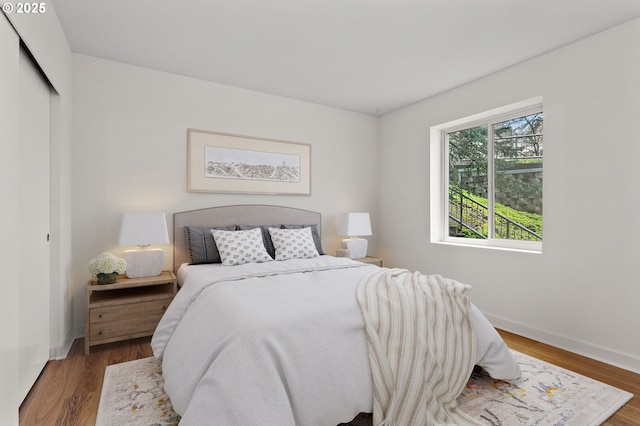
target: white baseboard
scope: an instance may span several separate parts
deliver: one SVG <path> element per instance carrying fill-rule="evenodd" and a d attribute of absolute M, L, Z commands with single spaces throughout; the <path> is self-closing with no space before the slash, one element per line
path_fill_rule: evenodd
<path fill-rule="evenodd" d="M 485 314 L 486 318 L 497 328 L 550 345 L 565 350 L 612 365 L 636 373 L 640 373 L 640 358 L 632 355 L 613 350 L 586 342 L 542 330 L 503 318 L 489 314 Z"/>
<path fill-rule="evenodd" d="M 70 350 L 72 345 L 75 340 L 71 333 L 68 333 L 64 340 L 63 345 L 58 347 L 52 348 L 50 350 L 50 360 L 61 360 L 66 358 Z"/>

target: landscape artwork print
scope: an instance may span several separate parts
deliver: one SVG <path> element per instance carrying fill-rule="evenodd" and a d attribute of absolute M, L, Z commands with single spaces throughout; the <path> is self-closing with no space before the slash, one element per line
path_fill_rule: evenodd
<path fill-rule="evenodd" d="M 205 156 L 204 173 L 207 178 L 239 179 L 250 180 L 260 180 L 280 182 L 300 182 L 300 157 L 295 155 L 236 149 L 210 146 L 205 146 Z"/>
<path fill-rule="evenodd" d="M 301 143 L 200 130 L 188 129 L 188 192 L 220 192 L 231 193 L 311 195 L 311 145 Z"/>

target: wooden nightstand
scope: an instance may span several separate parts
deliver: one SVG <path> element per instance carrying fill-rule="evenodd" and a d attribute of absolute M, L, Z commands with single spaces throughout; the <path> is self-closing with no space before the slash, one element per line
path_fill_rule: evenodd
<path fill-rule="evenodd" d="M 85 354 L 89 355 L 91 346 L 152 335 L 159 321 L 177 292 L 177 279 L 172 271 L 163 271 L 159 276 L 129 279 L 124 275 L 118 276 L 116 283 L 112 284 L 97 285 L 95 277 L 90 280 L 86 288 L 85 311 Z"/>
<path fill-rule="evenodd" d="M 354 260 L 366 263 L 373 264 L 377 265 L 377 266 L 381 267 L 383 266 L 383 262 L 381 258 L 374 257 L 372 256 L 367 256 L 364 258 L 352 259 Z"/>

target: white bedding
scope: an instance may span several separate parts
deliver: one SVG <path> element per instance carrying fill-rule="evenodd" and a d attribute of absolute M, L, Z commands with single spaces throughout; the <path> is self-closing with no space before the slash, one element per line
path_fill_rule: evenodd
<path fill-rule="evenodd" d="M 200 264 L 192 265 L 187 263 L 183 263 L 178 269 L 176 275 L 178 282 L 178 287 L 181 288 L 184 283 L 186 279 L 187 275 L 197 273 L 193 271 L 202 271 L 200 272 L 208 275 L 217 273 L 213 270 L 223 267 L 221 263 L 204 264 Z"/>
<path fill-rule="evenodd" d="M 372 411 L 372 384 L 363 319 L 356 297 L 356 288 L 362 278 L 376 271 L 377 267 L 343 258 L 322 257 L 219 268 L 195 268 L 185 275 L 183 285 L 158 326 L 152 340 L 154 355 L 162 358 L 165 389 L 185 426 L 206 424 L 229 425 L 333 425 L 350 420 L 359 413 Z M 496 378 L 512 379 L 520 375 L 519 367 L 497 333 L 480 312 L 472 305 L 477 362 Z"/>

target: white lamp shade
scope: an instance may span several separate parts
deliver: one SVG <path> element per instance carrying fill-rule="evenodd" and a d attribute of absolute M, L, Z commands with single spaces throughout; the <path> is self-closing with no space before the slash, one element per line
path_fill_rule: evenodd
<path fill-rule="evenodd" d="M 365 212 L 351 212 L 349 213 L 341 213 L 339 218 L 338 235 L 345 236 L 367 236 L 372 235 L 369 213 Z"/>
<path fill-rule="evenodd" d="M 137 245 L 141 246 L 161 244 L 169 244 L 169 239 L 165 215 L 164 213 L 134 212 L 128 212 L 123 214 L 122 222 L 119 241 L 119 246 L 130 246 Z"/>

